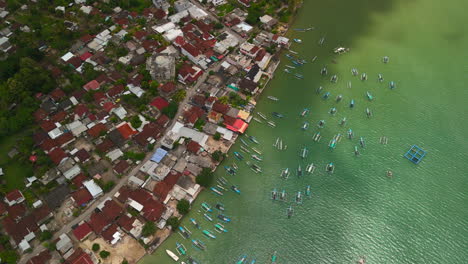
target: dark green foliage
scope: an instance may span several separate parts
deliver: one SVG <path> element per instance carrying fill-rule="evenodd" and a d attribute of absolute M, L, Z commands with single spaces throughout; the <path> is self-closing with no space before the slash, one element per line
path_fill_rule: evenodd
<path fill-rule="evenodd" d="M 215 150 L 217 151 L 213 152 L 212 156 L 213 160 L 214 160 L 218 162 L 222 160 L 225 156 L 225 154 L 219 150 Z"/>
<path fill-rule="evenodd" d="M 213 180 L 214 176 L 214 175 L 210 168 L 203 168 L 201 172 L 196 178 L 196 183 L 204 187 L 206 187 L 210 186 Z"/>
<path fill-rule="evenodd" d="M 161 112 L 170 118 L 174 118 L 177 113 L 178 109 L 178 104 L 175 102 L 173 101 L 169 103 L 168 107 L 164 108 Z"/>
<path fill-rule="evenodd" d="M 167 221 L 167 225 L 172 227 L 172 229 L 173 231 L 177 229 L 179 227 L 180 223 L 178 218 L 176 217 L 170 217 Z"/>
<path fill-rule="evenodd" d="M 105 259 L 110 256 L 110 252 L 104 250 L 100 252 L 99 255 L 102 259 Z"/>
<path fill-rule="evenodd" d="M 136 161 L 140 161 L 144 159 L 145 157 L 145 153 L 141 153 L 129 151 L 128 151 L 124 153 L 123 158 L 124 159 L 130 159 Z"/>
<path fill-rule="evenodd" d="M 190 209 L 190 202 L 185 199 L 183 199 L 179 201 L 177 205 L 177 209 L 180 214 L 184 215 L 188 213 Z"/>
<path fill-rule="evenodd" d="M 142 125 L 142 121 L 140 119 L 138 115 L 133 116 L 130 120 L 130 122 L 133 128 L 137 129 L 138 128 Z"/>
<path fill-rule="evenodd" d="M 92 250 L 95 252 L 98 252 L 100 249 L 100 244 L 96 243 L 95 242 L 92 246 Z"/>
<path fill-rule="evenodd" d="M 48 240 L 52 238 L 52 233 L 50 231 L 46 230 L 47 231 L 43 231 L 40 235 L 39 240 L 42 241 Z"/>
<path fill-rule="evenodd" d="M 156 227 L 154 222 L 150 221 L 147 221 L 143 227 L 142 232 L 142 236 L 144 237 L 148 237 L 152 235 L 156 232 Z"/>
<path fill-rule="evenodd" d="M 220 140 L 221 138 L 221 134 L 218 132 L 217 132 L 213 135 L 213 139 L 216 140 Z"/>
<path fill-rule="evenodd" d="M 0 258 L 2 261 L 2 263 L 17 263 L 18 257 L 18 255 L 16 251 L 12 250 L 7 250 L 0 252 Z"/>

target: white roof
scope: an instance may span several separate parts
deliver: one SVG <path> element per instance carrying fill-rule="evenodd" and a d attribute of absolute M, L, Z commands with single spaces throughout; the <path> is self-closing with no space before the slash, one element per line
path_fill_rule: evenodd
<path fill-rule="evenodd" d="M 242 22 L 235 27 L 237 27 L 243 31 L 248 32 L 254 28 L 250 25 L 244 22 Z"/>
<path fill-rule="evenodd" d="M 31 248 L 28 242 L 24 239 L 18 244 L 20 245 L 18 245 L 22 252 L 23 252 Z"/>
<path fill-rule="evenodd" d="M 152 29 L 157 32 L 159 33 L 163 33 L 170 30 L 175 28 L 177 26 L 172 22 L 168 22 L 168 23 L 158 26 L 153 26 Z"/>
<path fill-rule="evenodd" d="M 171 22 L 176 23 L 180 22 L 181 19 L 189 15 L 188 11 L 186 10 L 184 10 L 169 17 L 169 19 Z"/>
<path fill-rule="evenodd" d="M 64 233 L 65 234 L 60 235 L 59 240 L 56 244 L 56 248 L 59 250 L 69 243 L 71 243 L 71 239 Z"/>
<path fill-rule="evenodd" d="M 265 16 L 260 17 L 260 22 L 263 23 L 267 23 L 273 19 L 272 17 L 268 15 L 263 15 Z"/>
<path fill-rule="evenodd" d="M 79 174 L 81 173 L 81 167 L 80 169 L 79 165 L 75 165 L 64 173 L 64 177 L 69 180 L 73 179 L 75 177 Z"/>
<path fill-rule="evenodd" d="M 129 90 L 130 91 L 138 97 L 141 97 L 144 93 L 145 91 L 140 88 L 141 87 L 135 86 L 132 84 L 128 84 L 127 86 Z"/>
<path fill-rule="evenodd" d="M 139 186 L 142 186 L 144 182 L 144 181 L 134 176 L 132 176 L 129 178 L 129 182 L 132 182 Z"/>
<path fill-rule="evenodd" d="M 87 130 L 87 127 L 79 120 L 77 120 L 73 122 L 66 125 L 67 128 L 72 132 L 75 137 L 79 135 Z"/>
<path fill-rule="evenodd" d="M 63 131 L 58 127 L 52 130 L 53 131 L 48 132 L 48 135 L 52 138 L 50 139 L 54 139 L 62 135 L 63 133 Z"/>
<path fill-rule="evenodd" d="M 177 134 L 177 137 L 181 137 L 190 138 L 195 141 L 203 147 L 205 147 L 206 142 L 209 136 L 204 133 L 198 131 L 187 127 L 184 127 L 180 122 L 176 122 L 171 130 L 173 133 Z"/>
<path fill-rule="evenodd" d="M 102 194 L 103 192 L 103 191 L 100 186 L 95 183 L 93 179 L 92 179 L 85 182 L 83 182 L 83 184 L 93 197 L 94 198 Z"/>
<path fill-rule="evenodd" d="M 80 8 L 80 12 L 81 11 L 86 14 L 90 14 L 91 10 L 92 12 L 92 7 L 90 6 L 83 6 Z"/>
<path fill-rule="evenodd" d="M 116 150 L 111 151 L 107 154 L 105 155 L 113 162 L 122 156 L 123 156 L 124 153 L 119 149 L 114 149 Z"/>
<path fill-rule="evenodd" d="M 141 205 L 141 204 L 137 202 L 132 199 L 128 199 L 130 200 L 129 205 L 139 212 L 143 209 L 143 205 Z"/>
<path fill-rule="evenodd" d="M 226 61 L 222 61 L 224 62 L 220 65 L 225 69 L 226 69 L 230 67 L 232 65 L 230 64 Z"/>
<path fill-rule="evenodd" d="M 0 168 L 0 176 L 4 175 L 3 168 Z"/>
<path fill-rule="evenodd" d="M 183 34 L 182 30 L 178 29 L 172 29 L 170 30 L 164 34 L 164 38 L 169 41 L 172 41 L 179 36 L 183 36 Z"/>
<path fill-rule="evenodd" d="M 208 15 L 205 11 L 194 5 L 188 9 L 188 13 L 189 12 L 191 17 L 195 19 L 201 19 L 207 17 Z"/>
<path fill-rule="evenodd" d="M 216 131 L 223 135 L 223 139 L 230 141 L 231 140 L 233 136 L 233 132 L 225 128 L 218 126 Z"/>
<path fill-rule="evenodd" d="M 34 208 L 38 208 L 39 207 L 43 204 L 41 200 L 39 200 L 35 202 L 34 201 L 33 206 Z"/>
<path fill-rule="evenodd" d="M 74 54 L 70 52 L 67 52 L 66 54 L 61 57 L 61 59 L 65 62 L 66 62 L 73 57 L 74 57 Z"/>
<path fill-rule="evenodd" d="M 122 120 L 126 117 L 127 112 L 124 108 L 123 106 L 118 106 L 120 107 L 114 108 L 111 110 L 111 113 L 114 113 L 116 115 Z"/>

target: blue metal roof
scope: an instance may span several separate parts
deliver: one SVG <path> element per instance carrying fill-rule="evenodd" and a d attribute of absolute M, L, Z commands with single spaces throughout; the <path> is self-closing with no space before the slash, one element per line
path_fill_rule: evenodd
<path fill-rule="evenodd" d="M 158 148 L 151 158 L 151 161 L 153 161 L 157 163 L 158 163 L 166 156 L 167 152 L 167 151 L 161 148 Z"/>

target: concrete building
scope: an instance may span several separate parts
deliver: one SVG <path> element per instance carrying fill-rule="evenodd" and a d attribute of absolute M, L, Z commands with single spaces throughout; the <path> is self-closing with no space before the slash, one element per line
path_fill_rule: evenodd
<path fill-rule="evenodd" d="M 147 59 L 146 64 L 146 69 L 150 72 L 151 78 L 157 80 L 161 82 L 175 79 L 176 70 L 175 69 L 175 57 L 170 55 L 157 55 L 152 56 Z"/>

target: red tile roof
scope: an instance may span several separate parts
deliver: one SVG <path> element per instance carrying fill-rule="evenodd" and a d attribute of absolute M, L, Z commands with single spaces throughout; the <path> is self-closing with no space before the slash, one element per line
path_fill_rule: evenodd
<path fill-rule="evenodd" d="M 83 162 L 87 161 L 90 157 L 89 151 L 88 153 L 85 149 L 80 149 L 79 151 L 75 153 L 75 156 L 82 162 Z"/>
<path fill-rule="evenodd" d="M 21 218 L 25 215 L 27 210 L 23 202 L 20 204 L 16 204 L 7 208 L 8 216 L 15 220 L 17 220 Z"/>
<path fill-rule="evenodd" d="M 164 127 L 167 125 L 170 120 L 171 119 L 167 116 L 163 114 L 161 115 L 160 115 L 156 121 L 156 122 L 159 126 Z"/>
<path fill-rule="evenodd" d="M 86 253 L 80 248 L 76 250 L 75 251 L 69 258 L 68 256 L 68 258 L 64 264 L 94 264 L 94 263 L 89 255 Z"/>
<path fill-rule="evenodd" d="M 123 186 L 118 190 L 119 196 L 115 196 L 116 199 L 122 203 L 125 203 L 129 197 L 131 191 L 128 186 Z"/>
<path fill-rule="evenodd" d="M 44 120 L 39 124 L 42 129 L 46 132 L 48 132 L 56 128 L 56 126 L 54 122 L 50 120 Z"/>
<path fill-rule="evenodd" d="M 56 139 L 58 146 L 62 146 L 67 143 L 75 139 L 74 138 L 73 133 L 69 132 L 63 134 L 57 138 Z"/>
<path fill-rule="evenodd" d="M 105 139 L 104 141 L 96 146 L 97 149 L 103 153 L 105 153 L 109 151 L 113 146 L 114 148 L 114 143 L 110 140 L 109 139 Z"/>
<path fill-rule="evenodd" d="M 112 109 L 116 108 L 116 105 L 112 102 L 105 102 L 103 105 L 104 110 L 109 113 Z"/>
<path fill-rule="evenodd" d="M 196 56 L 200 55 L 199 51 L 196 47 L 189 43 L 187 43 L 181 46 L 181 48 L 185 50 L 187 52 L 194 57 L 198 57 Z"/>
<path fill-rule="evenodd" d="M 88 34 L 85 35 L 80 38 L 81 42 L 82 40 L 85 44 L 86 43 L 90 42 L 93 38 L 93 36 Z"/>
<path fill-rule="evenodd" d="M 201 147 L 197 142 L 192 140 L 193 141 L 190 141 L 187 145 L 187 151 L 192 152 L 190 153 L 198 154 L 199 150 L 200 152 Z"/>
<path fill-rule="evenodd" d="M 24 197 L 20 190 L 16 189 L 11 191 L 5 195 L 5 199 L 12 202 L 20 199 L 24 199 Z"/>
<path fill-rule="evenodd" d="M 83 173 L 81 173 L 79 174 L 72 179 L 71 181 L 77 188 L 81 188 L 83 186 L 83 182 L 89 179 L 88 178 L 84 173 Z"/>
<path fill-rule="evenodd" d="M 80 241 L 87 237 L 92 231 L 92 230 L 88 223 L 84 222 L 84 223 L 80 225 L 74 229 L 73 228 L 73 233 L 75 237 L 76 237 L 78 241 Z"/>
<path fill-rule="evenodd" d="M 93 97 L 96 102 L 99 103 L 107 99 L 106 94 L 105 96 L 104 92 L 97 92 L 93 94 Z"/>
<path fill-rule="evenodd" d="M 67 156 L 67 154 L 60 148 L 56 148 L 47 154 L 49 155 L 49 156 L 52 161 L 57 165 L 59 165 Z"/>
<path fill-rule="evenodd" d="M 51 97 L 55 100 L 59 100 L 63 98 L 64 96 L 65 98 L 65 94 L 61 89 L 57 88 L 50 93 Z"/>
<path fill-rule="evenodd" d="M 157 124 L 152 122 L 153 123 L 146 124 L 141 132 L 134 137 L 134 138 L 137 142 L 139 144 L 142 146 L 147 146 L 149 142 L 148 143 L 148 138 L 152 137 L 153 138 L 155 139 L 159 137 L 163 130 L 160 125 Z"/>
<path fill-rule="evenodd" d="M 110 80 L 108 76 L 104 73 L 100 75 L 95 79 L 100 85 L 106 84 L 104 83 L 110 82 Z"/>
<path fill-rule="evenodd" d="M 168 194 L 173 188 L 182 174 L 174 171 L 171 171 L 166 178 L 162 181 L 156 184 L 153 190 L 153 193 L 160 199 L 158 200 L 164 201 L 166 198 Z"/>
<path fill-rule="evenodd" d="M 49 138 L 47 138 L 42 142 L 40 146 L 45 152 L 49 152 L 50 151 L 54 148 L 58 146 L 58 142 L 56 140 Z"/>
<path fill-rule="evenodd" d="M 100 88 L 100 83 L 95 80 L 93 80 L 89 82 L 82 87 L 87 91 L 92 90 L 96 90 Z"/>
<path fill-rule="evenodd" d="M 124 91 L 125 87 L 124 85 L 120 84 L 118 85 L 116 85 L 112 87 L 112 88 L 107 91 L 107 95 L 110 97 L 114 97 L 121 94 Z"/>
<path fill-rule="evenodd" d="M 220 103 L 221 102 L 217 101 L 213 104 L 212 110 L 220 113 L 225 114 L 229 111 L 230 108 L 229 105 Z"/>
<path fill-rule="evenodd" d="M 35 121 L 37 122 L 41 120 L 42 120 L 48 116 L 47 112 L 44 109 L 40 108 L 39 109 L 35 111 L 33 115 L 34 115 Z"/>
<path fill-rule="evenodd" d="M 102 131 L 106 132 L 107 130 L 106 126 L 102 123 L 98 123 L 87 131 L 88 134 L 95 138 L 99 137 Z"/>
<path fill-rule="evenodd" d="M 72 196 L 77 206 L 84 206 L 90 201 L 94 198 L 92 196 L 86 188 L 82 188 L 72 194 Z"/>
<path fill-rule="evenodd" d="M 81 66 L 82 62 L 82 61 L 79 57 L 75 56 L 73 57 L 66 62 L 70 64 L 75 68 L 79 68 Z"/>
<path fill-rule="evenodd" d="M 157 97 L 153 99 L 153 101 L 149 104 L 161 110 L 167 107 L 170 104 L 164 98 L 160 97 Z"/>
<path fill-rule="evenodd" d="M 122 215 L 118 220 L 117 223 L 121 228 L 127 232 L 130 232 L 133 228 L 133 224 L 136 220 L 136 218 L 131 216 L 126 215 Z"/>
<path fill-rule="evenodd" d="M 108 221 L 108 220 L 102 212 L 96 212 L 92 214 L 89 221 L 88 222 L 93 231 L 97 234 L 100 234 L 105 227 L 109 224 Z"/>
<path fill-rule="evenodd" d="M 188 82 L 195 82 L 203 73 L 204 72 L 200 70 L 196 70 L 192 65 L 188 64 L 184 64 L 179 70 L 178 74 L 179 74 L 183 81 Z"/>
<path fill-rule="evenodd" d="M 119 126 L 117 129 L 120 133 L 124 139 L 128 139 L 129 138 L 133 135 L 137 134 L 139 132 L 135 130 L 127 123 L 124 124 Z"/>
<path fill-rule="evenodd" d="M 51 216 L 51 212 L 50 208 L 46 205 L 41 206 L 41 207 L 34 209 L 31 215 L 33 216 L 35 221 L 37 224 L 41 223 L 46 220 Z"/>
<path fill-rule="evenodd" d="M 162 215 L 164 211 L 165 207 L 164 206 L 161 202 L 157 201 L 152 201 L 152 202 L 145 204 L 143 208 L 143 217 L 149 221 L 158 221 Z"/>
<path fill-rule="evenodd" d="M 82 104 L 78 104 L 78 106 L 77 104 L 74 110 L 74 113 L 80 117 L 82 117 L 89 112 L 89 110 L 86 105 Z"/>
<path fill-rule="evenodd" d="M 107 200 L 109 201 L 106 201 L 103 208 L 102 207 L 102 211 L 106 217 L 110 222 L 115 220 L 118 216 L 122 214 L 123 210 L 123 208 L 119 206 L 116 202 L 112 200 Z"/>
<path fill-rule="evenodd" d="M 52 257 L 48 250 L 44 250 L 39 254 L 38 255 L 31 258 L 26 264 L 45 264 L 49 263 L 49 261 Z"/>
<path fill-rule="evenodd" d="M 141 40 L 149 34 L 145 31 L 136 31 L 133 36 L 137 39 L 140 40 Z"/>
<path fill-rule="evenodd" d="M 61 111 L 57 113 L 51 117 L 51 120 L 54 122 L 60 122 L 66 119 L 67 115 L 68 115 L 67 112 L 63 111 Z"/>
<path fill-rule="evenodd" d="M 173 92 L 176 88 L 176 84 L 173 82 L 168 82 L 163 85 L 159 87 L 160 90 L 165 93 L 169 93 Z"/>
<path fill-rule="evenodd" d="M 129 167 L 130 165 L 126 160 L 122 160 L 120 161 L 114 166 L 113 170 L 118 174 L 123 174 Z"/>
<path fill-rule="evenodd" d="M 234 119 L 233 123 L 231 120 L 233 120 L 226 117 L 228 116 L 224 116 L 224 120 L 225 120 L 224 124 L 226 125 L 226 128 L 235 132 L 244 133 L 245 131 L 248 127 L 248 123 L 247 123 L 241 119 L 237 119 L 233 118 Z"/>
<path fill-rule="evenodd" d="M 106 229 L 106 230 L 101 233 L 101 235 L 106 241 L 110 242 L 114 240 L 114 234 L 118 232 L 118 226 L 115 224 L 113 224 Z"/>
<path fill-rule="evenodd" d="M 94 55 L 89 52 L 86 52 L 80 56 L 80 59 L 83 61 L 85 61 L 89 58 L 93 56 Z"/>

